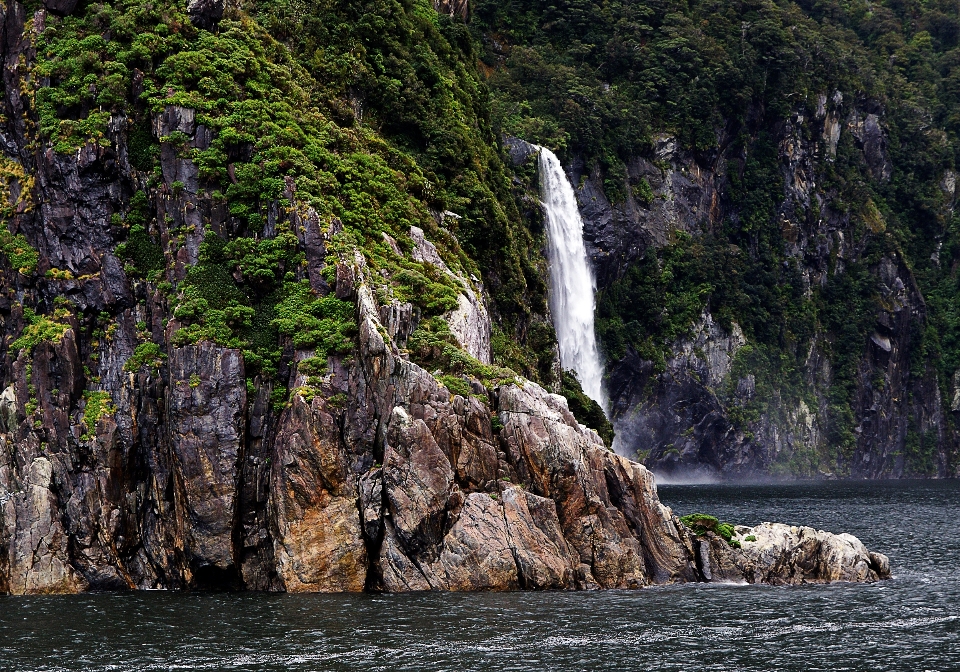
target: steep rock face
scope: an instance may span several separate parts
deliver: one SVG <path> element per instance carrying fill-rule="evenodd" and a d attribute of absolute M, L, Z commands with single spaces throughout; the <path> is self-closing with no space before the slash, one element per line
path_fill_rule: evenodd
<path fill-rule="evenodd" d="M 680 150 L 674 138 L 662 135 L 655 138 L 652 157 L 635 157 L 626 165 L 630 183 L 646 180 L 655 196 L 646 202 L 633 190 L 629 190 L 623 203 L 612 205 L 602 189 L 602 177 L 596 168 L 590 169 L 579 160 L 571 166 L 571 182 L 577 186 L 577 195 L 584 223 L 584 237 L 588 253 L 593 261 L 599 287 L 607 285 L 618 276 L 649 247 L 665 245 L 676 231 L 695 233 L 704 227 L 719 223 L 721 216 L 721 192 L 726 164 L 722 156 L 704 165 L 691 153 Z"/>
<path fill-rule="evenodd" d="M 607 450 L 595 432 L 576 423 L 563 398 L 522 380 L 484 393 L 487 401 L 453 395 L 423 369 L 406 360 L 385 336 L 373 297 L 362 282 L 357 289 L 360 338 L 355 358 L 332 363 L 323 386 L 353 392 L 342 405 L 318 394 L 309 400 L 297 392 L 280 417 L 269 454 L 268 502 L 265 512 L 272 553 L 250 553 L 258 546 L 239 539 L 250 527 L 243 510 L 250 481 L 242 469 L 244 432 L 258 408 L 245 402 L 240 353 L 206 343 L 174 351 L 170 364 L 168 421 L 180 436 L 167 442 L 167 491 L 139 512 L 136 480 L 115 485 L 141 522 L 145 541 L 135 554 L 75 554 L 80 519 L 68 505 L 64 524 L 58 493 L 50 489 L 55 467 L 46 457 L 33 457 L 26 469 L 4 462 L 4 584 L 10 592 L 73 592 L 94 585 L 83 577 L 118 574 L 130 585 L 246 587 L 306 591 L 496 590 L 562 588 L 634 588 L 650 584 L 719 579 L 795 583 L 816 580 L 876 580 L 883 572 L 863 570 L 860 543 L 847 539 L 853 550 L 818 550 L 818 566 L 809 570 L 787 551 L 744 555 L 698 541 L 658 499 L 652 475 L 644 467 Z M 79 474 L 72 477 L 77 497 L 92 496 Z M 98 442 L 116 425 L 103 419 L 97 431 Z M 164 477 L 158 453 L 149 483 Z M 5 455 L 22 462 L 24 449 L 8 450 Z M 502 429 L 494 431 L 490 405 Z M 219 426 L 199 431 L 215 417 Z M 792 537 L 780 545 L 803 545 Z"/>
<path fill-rule="evenodd" d="M 286 592 L 358 591 L 364 588 L 367 566 L 367 557 L 357 507 L 359 493 L 357 478 L 351 472 L 335 417 L 322 398 L 316 397 L 310 404 L 297 395 L 282 421 L 276 439 L 275 456 L 270 485 L 270 512 L 274 530 L 274 551 L 277 572 Z"/>
<path fill-rule="evenodd" d="M 225 0 L 190 0 L 187 7 L 188 14 L 192 23 L 199 28 L 210 30 L 214 28 L 220 21 L 223 16 L 225 5 Z"/>
<path fill-rule="evenodd" d="M 175 460 L 182 490 L 182 504 L 185 510 L 185 535 L 193 572 L 230 572 L 237 565 L 233 534 L 238 513 L 237 494 L 245 441 L 243 434 L 247 401 L 242 357 L 240 351 L 225 349 L 203 341 L 200 345 L 174 349 L 170 359 L 171 382 L 167 407 L 170 418 L 168 427 L 170 447 Z"/>
<path fill-rule="evenodd" d="M 1 18 L 4 94 L 0 133 L 8 179 L 3 226 L 36 252 L 36 269 L 14 267 L 8 248 L 0 257 L 0 387 L 0 592 L 41 593 L 129 589 L 227 589 L 317 591 L 630 587 L 702 579 L 692 536 L 658 499 L 652 476 L 645 468 L 607 451 L 595 433 L 577 424 L 564 399 L 520 378 L 488 386 L 464 376 L 467 396 L 456 395 L 400 348 L 418 326 L 411 303 L 378 301 L 379 280 L 359 250 L 344 252 L 345 224 L 296 200 L 296 183 L 279 179 L 256 234 L 249 234 L 194 160 L 215 138 L 194 109 L 168 104 L 148 118 L 110 117 L 101 140 L 61 153 L 35 136 L 36 114 L 29 106 L 34 35 L 50 16 L 39 10 L 30 29 L 24 5 L 11 0 Z M 338 297 L 354 308 L 348 345 L 327 350 L 297 339 L 305 329 L 270 335 L 281 356 L 269 376 L 255 351 L 233 345 L 229 333 L 187 338 L 174 286 L 184 287 L 189 274 L 213 274 L 199 310 L 262 328 L 275 326 L 268 310 L 250 315 L 229 302 L 239 268 L 212 268 L 217 242 L 235 239 L 243 229 L 246 243 L 268 247 L 281 236 L 303 256 L 282 267 L 282 276 L 323 316 L 322 299 Z M 467 301 L 446 316 L 455 340 L 480 361 L 489 361 L 490 326 L 482 283 L 438 265 L 436 245 L 425 235 L 413 245 L 422 263 L 453 275 Z M 149 171 L 136 168 L 133 148 L 145 135 L 157 158 Z M 252 152 L 243 142 L 229 148 L 225 182 L 237 184 L 235 160 Z M 135 226 L 129 215 L 139 214 L 146 254 L 130 251 Z M 194 21 L 220 3 L 190 2 Z"/>
<path fill-rule="evenodd" d="M 717 326 L 708 307 L 686 336 L 670 344 L 662 367 L 629 348 L 622 360 L 608 362 L 613 419 L 619 435 L 618 448 L 624 455 L 640 456 L 649 467 L 666 472 L 707 472 L 731 477 L 753 473 L 839 475 L 862 478 L 951 475 L 950 456 L 957 448 L 958 438 L 945 417 L 950 400 L 942 400 L 935 372 L 917 356 L 926 317 L 926 303 L 904 258 L 889 250 L 866 269 L 876 289 L 877 310 L 864 338 L 857 343 L 856 370 L 843 370 L 854 391 L 847 402 L 852 418 L 834 404 L 838 334 L 827 332 L 822 321 L 801 350 L 784 354 L 799 359 L 802 394 L 781 387 L 782 380 L 766 386 L 763 400 L 757 398 L 755 372 L 747 360 L 740 367 L 716 367 L 715 352 L 734 359 L 740 345 L 757 345 L 744 339 L 737 324 Z M 628 160 L 624 202 L 613 204 L 605 197 L 599 171 L 574 160 L 570 170 L 585 224 L 584 235 L 601 290 L 615 282 L 649 250 L 669 245 L 680 231 L 695 237 L 723 235 L 725 222 L 737 223 L 740 211 L 731 194 L 743 156 L 722 151 L 703 154 L 681 150 L 669 136 L 657 136 L 650 155 Z M 777 210 L 787 263 L 795 263 L 807 298 L 841 280 L 849 267 L 864 263 L 869 242 L 883 237 L 885 224 L 876 208 L 863 216 L 867 225 L 857 228 L 842 204 L 835 207 L 816 182 L 837 156 L 837 142 L 848 136 L 871 178 L 883 184 L 892 177 L 881 108 L 872 103 L 844 107 L 842 95 L 824 98 L 812 119 L 799 113 L 776 128 L 777 158 L 784 189 Z M 949 176 L 944 177 L 943 189 L 952 193 Z M 721 149 L 731 140 L 721 136 Z"/>

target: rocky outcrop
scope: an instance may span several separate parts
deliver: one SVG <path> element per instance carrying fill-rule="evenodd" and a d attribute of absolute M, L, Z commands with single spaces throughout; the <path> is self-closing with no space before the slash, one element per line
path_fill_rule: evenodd
<path fill-rule="evenodd" d="M 44 6 L 53 13 L 65 16 L 73 12 L 79 0 L 44 0 Z"/>
<path fill-rule="evenodd" d="M 50 488 L 53 484 L 53 465 L 45 457 L 37 457 L 28 465 L 16 492 L 4 487 L 6 497 L 1 497 L 7 544 L 5 556 L 8 564 L 2 583 L 8 592 L 16 594 L 70 593 L 86 589 L 88 585 L 71 564 L 67 548 L 69 539 L 60 519 L 59 501 Z"/>
<path fill-rule="evenodd" d="M 469 10 L 469 6 L 467 0 L 435 0 L 434 5 L 435 9 L 440 13 L 445 14 L 451 17 L 457 17 L 461 19 L 466 20 Z"/>
<path fill-rule="evenodd" d="M 608 451 L 596 433 L 576 423 L 563 398 L 522 379 L 488 390 L 474 381 L 475 397 L 455 396 L 423 369 L 403 358 L 379 321 L 380 310 L 363 281 L 357 286 L 358 346 L 354 358 L 332 361 L 318 394 L 308 399 L 299 387 L 280 417 L 263 460 L 269 476 L 260 482 L 240 466 L 263 449 L 254 441 L 258 403 L 248 404 L 241 352 L 206 343 L 173 350 L 168 368 L 167 429 L 139 476 L 112 485 L 136 522 L 128 531 L 119 512 L 112 544 L 78 558 L 74 539 L 83 526 L 54 483 L 56 467 L 50 460 L 5 441 L 0 486 L 4 510 L 2 584 L 11 592 L 74 592 L 105 583 L 104 575 L 120 575 L 127 586 L 241 587 L 292 591 L 360 591 L 630 588 L 687 581 L 726 580 L 790 583 L 837 580 L 870 581 L 883 577 L 881 556 L 871 557 L 854 538 L 779 526 L 737 529 L 740 536 L 757 535 L 739 551 L 696 537 L 658 499 L 652 474 L 643 466 Z M 251 486 L 267 488 L 263 532 L 250 522 L 250 508 L 261 500 L 247 491 Z M 83 474 L 61 462 L 62 477 L 81 498 L 92 494 Z M 125 423 L 122 409 L 114 421 L 101 423 L 95 441 L 102 442 Z M 266 553 L 245 536 L 258 534 L 272 541 Z M 94 474 L 110 452 L 96 454 L 90 467 Z M 333 401 L 338 390 L 347 391 L 345 402 Z"/>
<path fill-rule="evenodd" d="M 30 107 L 34 40 L 23 4 L 11 0 L 0 17 L 4 83 L 0 135 L 9 180 L 4 239 L 20 235 L 37 254 L 36 271 L 13 266 L 5 246 L 0 263 L 0 592 L 17 594 L 142 589 L 311 591 L 633 588 L 653 584 L 706 580 L 696 540 L 657 496 L 653 476 L 642 466 L 607 450 L 596 433 L 578 424 L 564 398 L 489 364 L 492 332 L 483 283 L 445 252 L 456 243 L 448 229 L 410 229 L 410 240 L 382 239 L 393 254 L 406 254 L 458 293 L 457 306 L 443 317 L 474 371 L 492 372 L 497 383 L 463 376 L 456 395 L 402 349 L 421 319 L 411 304 L 392 298 L 359 249 L 345 249 L 352 233 L 340 220 L 297 201 L 293 178 L 273 183 L 255 232 L 229 208 L 219 187 L 238 183 L 234 161 L 252 156 L 247 141 L 227 142 L 224 184 L 217 185 L 193 151 L 210 149 L 214 133 L 195 110 L 177 104 L 110 117 L 103 137 L 61 154 L 36 134 L 36 114 Z M 232 305 L 220 290 L 259 292 L 258 285 L 233 282 L 246 268 L 216 263 L 216 237 L 270 247 L 280 236 L 293 253 L 274 264 L 286 290 L 309 287 L 311 301 L 338 296 L 356 311 L 337 322 L 353 340 L 324 352 L 292 335 L 270 333 L 279 293 Z M 233 338 L 234 328 L 189 333 L 174 309 L 188 274 L 210 274 L 192 287 L 239 332 L 256 332 L 280 352 L 270 366 L 258 353 L 253 338 Z M 224 3 L 196 0 L 187 5 L 192 22 L 214 30 Z M 136 138 L 156 153 L 141 170 L 132 156 Z M 144 255 L 117 249 L 139 225 Z M 325 305 L 311 304 L 310 320 L 326 338 Z M 465 11 L 466 3 L 446 3 L 454 15 Z M 70 3 L 46 3 L 66 12 Z M 720 353 L 710 365 L 727 366 Z"/>
<path fill-rule="evenodd" d="M 697 540 L 700 572 L 709 580 L 720 581 L 793 585 L 841 581 L 852 582 L 871 582 L 891 577 L 889 561 L 885 555 L 869 552 L 857 538 L 847 534 L 833 534 L 807 527 L 797 527 L 774 523 L 764 523 L 755 527 L 738 526 L 732 540 L 740 547 L 732 545 L 712 532 Z"/>
<path fill-rule="evenodd" d="M 467 277 L 453 272 L 443 260 L 434 244 L 426 239 L 423 230 L 417 227 L 411 227 L 410 236 L 414 244 L 412 258 L 418 262 L 432 265 L 451 278 L 460 288 L 457 298 L 458 304 L 457 308 L 444 314 L 444 318 L 462 348 L 481 362 L 487 364 L 491 363 L 491 323 L 484 296 L 482 283 L 475 277 Z"/>
<path fill-rule="evenodd" d="M 246 406 L 246 387 L 242 356 L 239 351 L 222 348 L 209 342 L 175 349 L 170 356 L 170 384 L 167 406 L 170 448 L 176 464 L 176 484 L 182 492 L 179 502 L 184 508 L 184 524 L 185 548 L 192 573 L 232 574 L 237 563 L 234 535 L 238 513 L 238 490 L 245 440 L 243 435 Z"/>
<path fill-rule="evenodd" d="M 218 25 L 223 16 L 225 8 L 225 0 L 190 0 L 187 6 L 187 12 L 192 23 L 197 27 L 202 29 L 211 30 Z"/>
<path fill-rule="evenodd" d="M 270 485 L 270 510 L 277 572 L 284 590 L 291 592 L 361 591 L 364 587 L 367 569 L 367 553 L 358 512 L 359 486 L 357 477 L 351 471 L 334 414 L 321 397 L 316 397 L 310 404 L 299 395 L 294 397 L 277 434 Z"/>

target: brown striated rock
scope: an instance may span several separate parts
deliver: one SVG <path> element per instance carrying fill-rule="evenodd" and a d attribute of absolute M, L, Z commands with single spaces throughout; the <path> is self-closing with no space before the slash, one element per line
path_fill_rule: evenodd
<path fill-rule="evenodd" d="M 437 554 L 437 548 L 443 538 L 447 514 L 447 505 L 451 497 L 453 485 L 453 472 L 448 459 L 441 450 L 423 420 L 413 419 L 402 407 L 395 407 L 391 416 L 384 459 L 383 484 L 388 511 L 399 543 L 407 555 L 434 560 Z"/>
<path fill-rule="evenodd" d="M 693 558 L 693 548 L 682 525 L 669 508 L 662 505 L 659 500 L 653 474 L 642 465 L 617 455 L 607 454 L 605 468 L 606 483 L 613 505 L 624 514 L 632 532 L 642 543 L 645 565 L 651 581 L 659 584 L 698 580 L 698 576 Z"/>
<path fill-rule="evenodd" d="M 228 574 L 237 571 L 233 532 L 237 516 L 237 491 L 244 441 L 244 416 L 246 408 L 246 388 L 242 354 L 237 350 L 227 349 L 209 342 L 202 343 L 177 349 L 171 352 L 167 409 L 169 420 L 169 443 L 176 461 L 184 510 L 185 550 L 194 573 L 210 574 L 213 582 L 230 581 Z M 203 583 L 206 579 L 198 575 L 197 580 Z"/>
<path fill-rule="evenodd" d="M 418 565 L 405 555 L 401 547 L 392 522 L 388 517 L 385 522 L 385 533 L 377 562 L 378 580 L 376 588 L 389 592 L 427 591 L 437 587 L 429 583 Z"/>
<path fill-rule="evenodd" d="M 275 461 L 272 469 L 270 510 L 272 514 L 274 530 L 274 554 L 283 588 L 289 592 L 338 592 L 363 590 L 366 581 L 367 555 L 357 504 L 359 493 L 356 479 L 349 473 L 345 452 L 335 420 L 323 399 L 315 397 L 309 406 L 301 395 L 295 395 L 282 419 L 275 446 Z"/>
<path fill-rule="evenodd" d="M 2 512 L 5 525 L 13 525 L 14 529 L 6 535 L 7 543 L 6 553 L 8 561 L 8 592 L 16 594 L 75 593 L 87 589 L 87 584 L 71 565 L 68 550 L 68 538 L 61 521 L 58 501 L 51 489 L 53 485 L 53 466 L 47 458 L 37 457 L 30 464 L 16 493 L 4 502 Z"/>
<path fill-rule="evenodd" d="M 502 492 L 503 507 L 510 547 L 516 562 L 520 586 L 527 589 L 563 589 L 576 587 L 576 571 L 579 561 L 572 552 L 563 536 L 554 501 L 531 494 L 518 487 L 511 487 Z"/>
<path fill-rule="evenodd" d="M 523 387 L 511 385 L 500 388 L 498 398 L 503 429 L 500 438 L 522 481 L 531 483 L 531 492 L 557 501 L 560 524 L 565 537 L 578 555 L 580 563 L 590 568 L 590 576 L 584 576 L 584 581 L 596 581 L 601 587 L 637 587 L 647 582 L 640 543 L 632 534 L 623 513 L 614 506 L 606 486 L 605 463 L 611 456 L 596 433 L 578 425 L 566 406 L 565 398 L 547 392 L 532 383 L 524 383 Z"/>
<path fill-rule="evenodd" d="M 517 566 L 509 543 L 507 529 L 501 505 L 486 493 L 473 493 L 468 495 L 458 519 L 444 539 L 439 559 L 431 568 L 438 581 L 434 587 L 454 591 L 513 590 L 519 587 Z"/>
<path fill-rule="evenodd" d="M 383 516 L 383 490 L 382 467 L 372 470 L 361 477 L 359 483 L 361 520 L 364 534 L 370 543 L 375 544 L 382 538 L 384 521 Z"/>

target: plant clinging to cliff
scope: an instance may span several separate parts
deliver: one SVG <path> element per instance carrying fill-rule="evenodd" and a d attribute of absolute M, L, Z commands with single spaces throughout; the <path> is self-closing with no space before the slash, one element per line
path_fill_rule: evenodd
<path fill-rule="evenodd" d="M 36 314 L 30 307 L 23 307 L 23 313 L 26 326 L 19 337 L 10 345 L 11 352 L 17 352 L 25 349 L 30 355 L 41 342 L 59 342 L 70 327 L 64 320 L 71 314 L 66 308 L 58 308 L 50 317 Z"/>

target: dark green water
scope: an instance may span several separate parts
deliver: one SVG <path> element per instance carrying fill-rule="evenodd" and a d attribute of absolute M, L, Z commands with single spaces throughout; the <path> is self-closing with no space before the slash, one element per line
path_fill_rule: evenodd
<path fill-rule="evenodd" d="M 647 589 L 634 592 L 311 596 L 146 593 L 0 599 L 0 671 L 69 670 L 513 670 L 960 670 L 960 483 L 919 482 L 749 486 L 662 486 L 661 499 L 681 514 L 703 511 L 733 522 L 751 524 L 767 520 L 810 525 L 835 532 L 848 531 L 891 558 L 895 579 L 881 584 L 796 587 L 697 585 Z"/>

